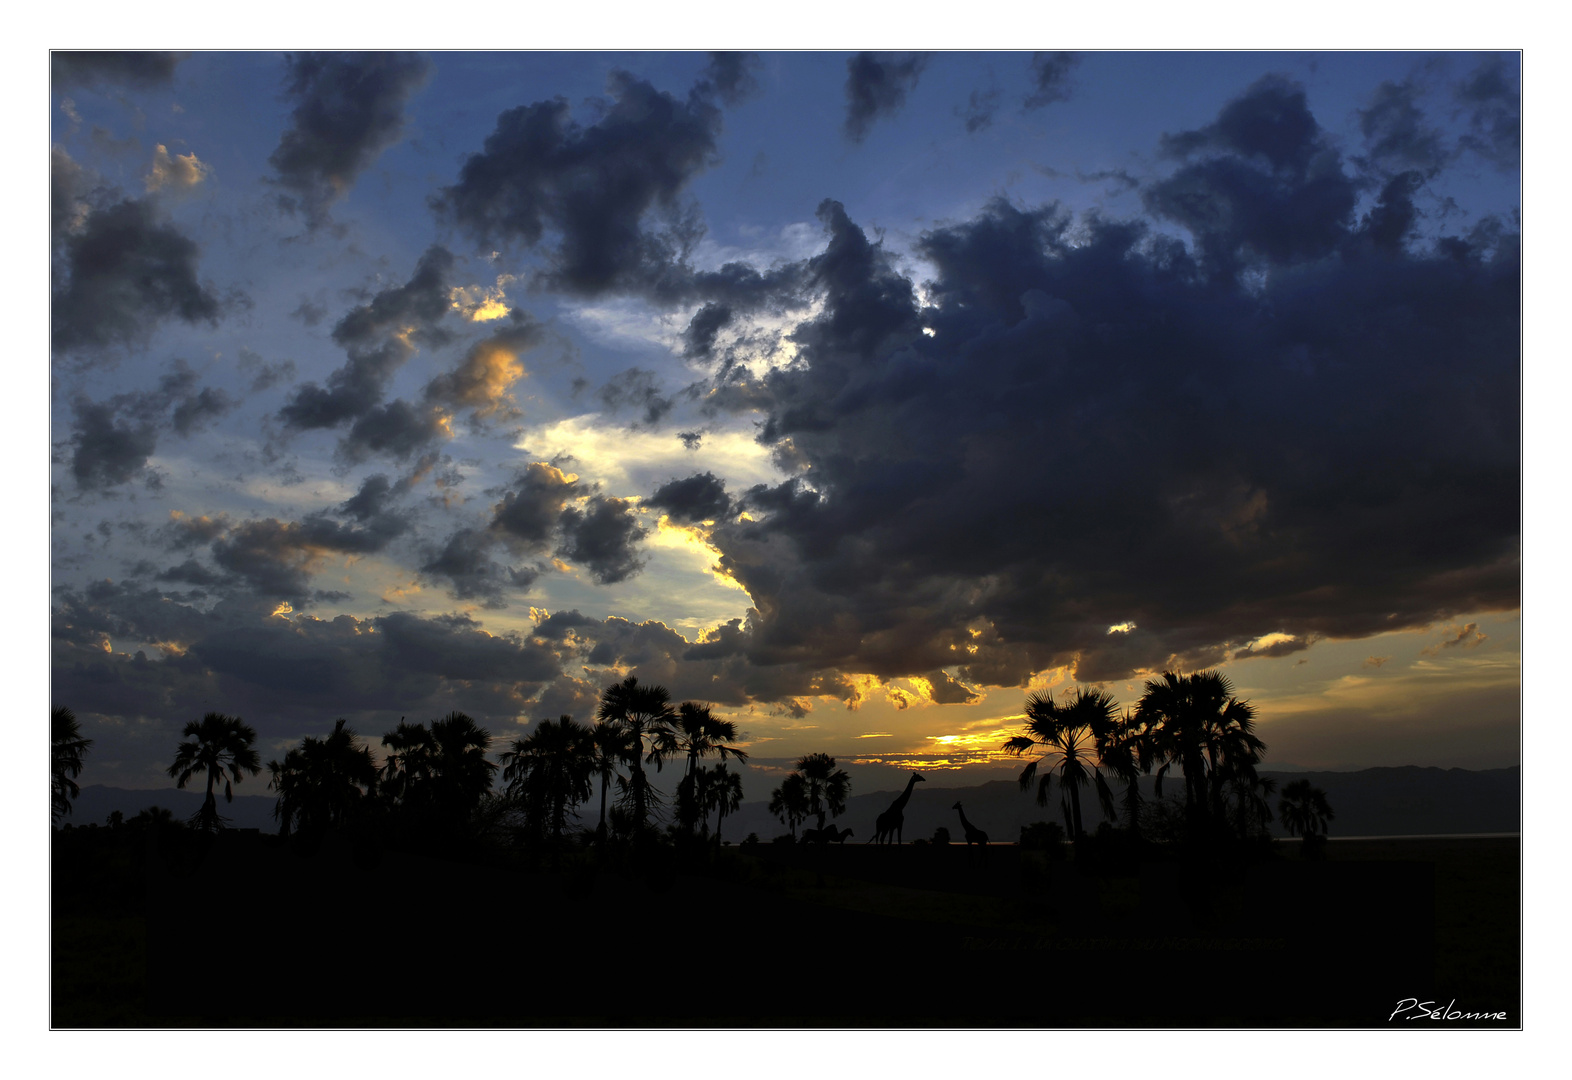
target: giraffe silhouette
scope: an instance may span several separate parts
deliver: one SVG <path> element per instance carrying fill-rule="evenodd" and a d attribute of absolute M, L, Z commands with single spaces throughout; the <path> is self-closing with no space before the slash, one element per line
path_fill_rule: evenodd
<path fill-rule="evenodd" d="M 959 814 L 969 854 L 973 844 L 979 845 L 979 857 L 986 857 L 988 838 L 986 833 L 972 825 L 965 816 L 962 805 L 959 801 L 953 807 Z"/>
<path fill-rule="evenodd" d="M 889 808 L 878 816 L 876 823 L 876 833 L 869 842 L 886 843 L 893 837 L 896 844 L 903 843 L 902 832 L 904 817 L 904 808 L 910 798 L 916 782 L 926 782 L 919 774 L 914 773 L 909 777 L 906 787 Z"/>

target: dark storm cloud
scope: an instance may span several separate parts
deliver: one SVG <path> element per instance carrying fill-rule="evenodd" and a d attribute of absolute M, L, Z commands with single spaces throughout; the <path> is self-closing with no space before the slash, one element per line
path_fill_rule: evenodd
<path fill-rule="evenodd" d="M 172 415 L 172 425 L 176 433 L 183 437 L 203 429 L 211 422 L 225 415 L 239 404 L 225 392 L 208 387 L 204 387 L 183 401 L 175 409 Z"/>
<path fill-rule="evenodd" d="M 1386 171 L 1417 170 L 1432 176 L 1443 167 L 1451 156 L 1442 131 L 1428 122 L 1419 103 L 1420 88 L 1409 79 L 1401 83 L 1383 82 L 1373 94 L 1370 105 L 1358 114 L 1369 160 L 1377 167 Z"/>
<path fill-rule="evenodd" d="M 597 122 L 586 127 L 572 119 L 567 100 L 558 98 L 502 112 L 481 153 L 471 155 L 462 167 L 457 185 L 445 188 L 433 204 L 483 245 L 535 247 L 554 234 L 546 283 L 568 292 L 592 295 L 615 289 L 642 291 L 667 274 L 697 236 L 697 222 L 684 215 L 681 197 L 690 179 L 715 161 L 722 113 L 700 93 L 680 100 L 619 69 L 608 78 L 610 99 Z M 665 229 L 646 231 L 646 215 L 663 217 Z"/>
<path fill-rule="evenodd" d="M 1052 103 L 1068 100 L 1072 95 L 1071 72 L 1080 61 L 1080 54 L 1062 51 L 1049 53 L 1039 52 L 1034 54 L 1030 69 L 1034 91 L 1023 100 L 1023 107 L 1030 110 L 1040 108 Z"/>
<path fill-rule="evenodd" d="M 561 520 L 563 539 L 557 553 L 564 558 L 587 567 L 596 581 L 604 585 L 622 581 L 638 573 L 646 565 L 637 555 L 638 544 L 648 535 L 648 529 L 639 523 L 632 501 L 596 495 L 590 498 L 583 510 L 573 506 L 564 509 Z"/>
<path fill-rule="evenodd" d="M 278 415 L 286 427 L 299 430 L 335 427 L 367 416 L 379 405 L 394 374 L 415 352 L 417 343 L 437 347 L 450 339 L 439 325 L 450 306 L 450 281 L 455 258 L 446 249 L 434 245 L 423 254 L 407 283 L 380 291 L 367 303 L 351 310 L 336 325 L 331 336 L 348 354 L 348 362 L 328 375 L 325 386 L 310 382 L 296 389 Z M 368 447 L 380 437 L 390 445 L 404 445 L 390 431 L 399 419 L 383 416 L 355 443 Z"/>
<path fill-rule="evenodd" d="M 386 454 L 401 461 L 423 451 L 433 443 L 446 437 L 447 429 L 441 412 L 428 406 L 415 406 L 401 398 L 387 404 L 373 407 L 358 418 L 341 440 L 337 449 L 338 456 L 348 463 L 359 463 L 374 454 Z"/>
<path fill-rule="evenodd" d="M 749 519 L 720 520 L 712 533 L 724 569 L 749 590 L 757 610 L 728 646 L 757 667 L 792 672 L 864 671 L 886 678 L 944 671 L 965 685 L 1017 685 L 1033 672 L 1067 664 L 1085 681 L 1292 651 L 1312 641 L 1424 626 L 1465 611 L 1512 609 L 1519 594 L 1519 270 L 1516 236 L 1496 222 L 1420 249 L 1413 238 L 1415 170 L 1390 177 L 1363 222 L 1351 213 L 1360 181 L 1348 175 L 1294 86 L 1277 78 L 1260 81 L 1208 126 L 1165 139 L 1175 170 L 1155 183 L 1149 206 L 1193 229 L 1194 249 L 1146 224 L 994 203 L 975 219 L 924 235 L 917 252 L 932 269 L 921 310 L 914 285 L 834 202 L 820 208 L 829 243 L 810 268 L 823 312 L 794 331 L 799 360 L 737 390 L 768 413 L 760 438 L 808 468 L 801 478 L 744 493 Z M 1293 641 L 1254 648 L 1250 643 L 1276 632 Z"/>
<path fill-rule="evenodd" d="M 1163 137 L 1163 151 L 1186 163 L 1142 194 L 1145 206 L 1152 213 L 1182 225 L 1194 235 L 1209 271 L 1229 276 L 1256 259 L 1280 265 L 1326 256 L 1344 237 L 1358 197 L 1359 183 L 1345 174 L 1339 156 L 1308 109 L 1303 88 L 1279 76 L 1265 76 L 1223 109 L 1216 122 L 1203 128 Z"/>
<path fill-rule="evenodd" d="M 708 471 L 681 479 L 675 479 L 658 488 L 645 504 L 666 511 L 673 520 L 689 524 L 726 518 L 731 509 L 731 501 L 725 490 L 725 482 Z"/>
<path fill-rule="evenodd" d="M 285 95 L 295 102 L 290 124 L 269 160 L 277 174 L 277 182 L 293 194 L 280 198 L 284 208 L 303 210 L 308 226 L 314 229 L 325 222 L 331 205 L 345 195 L 360 173 L 403 135 L 407 100 L 422 85 L 431 70 L 427 60 L 407 53 L 319 53 L 289 56 Z"/>
<path fill-rule="evenodd" d="M 743 52 L 710 52 L 710 62 L 705 68 L 695 89 L 696 94 L 714 93 L 724 105 L 735 106 L 759 91 L 756 74 L 763 64 L 757 53 Z"/>
<path fill-rule="evenodd" d="M 1503 57 L 1493 57 L 1483 63 L 1455 87 L 1455 97 L 1468 119 L 1471 128 L 1460 141 L 1462 147 L 1473 152 L 1503 171 L 1516 171 L 1521 165 L 1521 92 L 1514 84 L 1513 72 Z"/>
<path fill-rule="evenodd" d="M 135 89 L 147 89 L 171 82 L 178 64 L 185 58 L 185 54 L 168 52 L 91 51 L 53 51 L 50 55 L 52 89 L 59 90 L 75 87 L 93 88 L 111 86 Z"/>
<path fill-rule="evenodd" d="M 145 344 L 160 321 L 172 320 L 215 326 L 224 306 L 223 300 L 197 278 L 198 246 L 174 225 L 163 220 L 152 199 L 126 199 L 89 208 L 71 198 L 82 194 L 84 177 L 62 152 L 52 157 L 56 199 L 56 214 L 53 224 L 65 230 L 56 236 L 54 291 L 52 299 L 52 344 L 62 354 L 116 346 L 132 348 Z M 61 217 L 62 206 L 83 209 Z"/>
<path fill-rule="evenodd" d="M 893 117 L 903 107 L 910 92 L 915 89 L 929 57 L 924 53 L 901 57 L 865 52 L 861 52 L 848 59 L 845 88 L 847 112 L 843 126 L 843 134 L 853 142 L 860 143 L 866 138 L 877 120 Z"/>

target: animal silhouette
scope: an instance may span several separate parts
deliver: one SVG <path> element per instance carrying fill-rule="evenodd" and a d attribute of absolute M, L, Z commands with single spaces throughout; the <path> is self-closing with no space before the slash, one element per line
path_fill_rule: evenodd
<path fill-rule="evenodd" d="M 982 856 L 986 855 L 988 840 L 987 834 L 970 823 L 965 816 L 962 804 L 958 801 L 953 807 L 959 814 L 969 853 L 972 845 L 978 845 Z"/>
<path fill-rule="evenodd" d="M 904 809 L 911 796 L 915 782 L 926 782 L 919 774 L 913 773 L 909 778 L 905 789 L 886 811 L 878 815 L 876 822 L 876 833 L 869 842 L 885 843 L 894 838 L 894 842 L 898 844 L 903 843 L 902 832 L 904 817 Z"/>
<path fill-rule="evenodd" d="M 845 839 L 853 834 L 853 830 L 848 828 L 841 832 L 833 823 L 821 828 L 812 827 L 803 829 L 802 838 L 803 843 L 813 842 L 822 845 L 832 842 L 844 844 Z"/>

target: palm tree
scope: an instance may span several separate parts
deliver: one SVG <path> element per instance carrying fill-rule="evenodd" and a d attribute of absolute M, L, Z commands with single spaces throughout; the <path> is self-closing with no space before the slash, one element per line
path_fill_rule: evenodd
<path fill-rule="evenodd" d="M 816 753 L 799 758 L 796 766 L 807 785 L 808 814 L 816 817 L 818 829 L 825 826 L 826 810 L 833 817 L 845 811 L 847 794 L 850 788 L 850 776 L 842 770 L 837 769 L 835 759 L 828 754 Z"/>
<path fill-rule="evenodd" d="M 61 815 L 72 814 L 72 801 L 80 795 L 80 790 L 74 779 L 82 772 L 84 755 L 93 746 L 93 740 L 81 737 L 78 722 L 70 708 L 60 707 L 51 710 L 51 723 L 52 819 L 57 821 Z"/>
<path fill-rule="evenodd" d="M 1139 782 L 1142 774 L 1150 771 L 1148 739 L 1144 728 L 1128 710 L 1123 718 L 1108 724 L 1100 724 L 1093 730 L 1099 762 L 1126 786 L 1122 809 L 1126 827 L 1131 835 L 1139 835 L 1139 820 L 1142 801 Z M 1099 795 L 1104 798 L 1102 809 L 1109 818 L 1117 817 L 1111 796 L 1105 784 L 1098 784 Z"/>
<path fill-rule="evenodd" d="M 795 841 L 797 825 L 809 815 L 808 785 L 801 773 L 791 772 L 784 780 L 781 786 L 772 793 L 768 809 L 770 813 L 786 823 Z"/>
<path fill-rule="evenodd" d="M 1328 822 L 1335 818 L 1324 791 L 1311 785 L 1309 779 L 1300 779 L 1286 784 L 1277 808 L 1283 824 L 1293 836 L 1303 836 L 1308 841 L 1313 837 L 1324 835 L 1327 831 Z"/>
<path fill-rule="evenodd" d="M 636 678 L 631 676 L 622 682 L 610 685 L 603 692 L 597 714 L 598 721 L 621 726 L 628 735 L 628 756 L 623 759 L 630 769 L 625 798 L 630 806 L 632 830 L 635 836 L 641 836 L 649 819 L 651 806 L 658 801 L 659 795 L 651 789 L 643 767 L 646 761 L 655 765 L 658 772 L 665 759 L 676 753 L 676 739 L 672 724 L 674 716 L 666 689 L 658 685 L 639 685 Z M 650 744 L 647 756 L 645 750 L 646 740 Z"/>
<path fill-rule="evenodd" d="M 207 777 L 206 794 L 203 806 L 192 821 L 200 827 L 209 830 L 223 828 L 223 823 L 217 812 L 214 787 L 223 778 L 226 803 L 232 801 L 232 783 L 242 782 L 245 771 L 255 775 L 261 771 L 259 756 L 254 747 L 256 733 L 239 718 L 209 711 L 200 722 L 189 722 L 182 731 L 182 737 L 188 740 L 178 745 L 176 758 L 167 771 L 169 776 L 177 780 L 177 788 L 183 788 L 194 774 L 205 772 Z"/>
<path fill-rule="evenodd" d="M 563 714 L 557 722 L 542 718 L 528 736 L 515 741 L 511 750 L 502 754 L 503 778 L 509 782 L 508 794 L 524 799 L 529 824 L 538 834 L 550 830 L 554 842 L 560 843 L 568 811 L 591 797 L 594 762 L 594 732 Z"/>
<path fill-rule="evenodd" d="M 462 712 L 453 712 L 430 725 L 400 723 L 394 732 L 385 733 L 381 742 L 390 750 L 382 770 L 382 783 L 387 795 L 418 816 L 427 816 L 443 830 L 458 830 L 464 826 L 489 790 L 497 765 L 485 758 L 492 736 Z"/>
<path fill-rule="evenodd" d="M 704 802 L 706 823 L 709 810 L 714 809 L 718 811 L 717 825 L 714 838 L 716 845 L 720 846 L 722 824 L 726 815 L 740 809 L 743 793 L 740 775 L 729 771 L 728 767 L 723 763 L 706 770 L 708 781 L 704 788 Z"/>
<path fill-rule="evenodd" d="M 1107 785 L 1095 760 L 1098 735 L 1116 725 L 1117 705 L 1108 693 L 1081 687 L 1064 706 L 1054 701 L 1050 693 L 1034 693 L 1028 696 L 1025 707 L 1027 722 L 1023 733 L 1006 741 L 1002 749 L 1017 757 L 1040 747 L 1045 751 L 1043 758 L 1026 765 L 1019 779 L 1022 790 L 1028 790 L 1041 764 L 1049 766 L 1038 781 L 1037 804 L 1046 807 L 1051 782 L 1056 772 L 1065 797 L 1062 802 L 1066 817 L 1066 825 L 1074 840 L 1083 837 L 1080 791 L 1089 782 L 1095 783 L 1101 798 Z"/>
<path fill-rule="evenodd" d="M 613 779 L 622 780 L 616 769 L 632 754 L 630 733 L 620 724 L 603 722 L 596 724 L 592 730 L 591 771 L 601 780 L 601 792 L 599 822 L 596 833 L 597 842 L 605 842 L 607 815 L 606 811 L 607 793 Z"/>
<path fill-rule="evenodd" d="M 684 702 L 678 707 L 674 737 L 676 752 L 686 755 L 687 765 L 677 790 L 678 817 L 683 826 L 691 832 L 702 811 L 702 800 L 697 791 L 698 775 L 701 771 L 701 758 L 717 753 L 723 761 L 730 755 L 744 763 L 748 759 L 746 752 L 732 744 L 738 737 L 735 722 L 715 718 L 708 706 L 692 702 Z"/>
<path fill-rule="evenodd" d="M 1174 765 L 1184 774 L 1187 816 L 1193 835 L 1222 827 L 1226 824 L 1225 792 L 1235 779 L 1248 783 L 1266 747 L 1253 731 L 1254 709 L 1249 703 L 1235 698 L 1230 680 L 1216 671 L 1182 676 L 1166 671 L 1160 680 L 1148 680 L 1135 715 L 1147 728 L 1154 762 L 1162 762 L 1157 771 L 1157 789 L 1160 795 L 1163 778 Z"/>
<path fill-rule="evenodd" d="M 276 760 L 269 762 L 270 788 L 279 792 L 273 815 L 281 824 L 280 835 L 288 836 L 293 829 L 300 832 L 319 831 L 340 826 L 363 799 L 375 793 L 379 773 L 371 751 L 347 725 L 347 719 L 340 718 L 326 739 L 304 738 L 300 747 L 289 750 L 282 763 Z"/>

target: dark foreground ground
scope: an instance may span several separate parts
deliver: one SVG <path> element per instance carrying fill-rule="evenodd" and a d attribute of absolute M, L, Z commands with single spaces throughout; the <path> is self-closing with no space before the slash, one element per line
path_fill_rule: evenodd
<path fill-rule="evenodd" d="M 1303 862 L 1291 843 L 1252 863 L 1202 864 L 1154 852 L 1082 863 L 998 844 L 981 859 L 961 846 L 729 847 L 708 862 L 599 863 L 584 853 L 529 870 L 359 849 L 333 838 L 309 856 L 269 835 L 228 833 L 202 845 L 191 835 L 164 849 L 100 829 L 56 833 L 53 852 L 53 1027 L 328 1026 L 1313 1027 L 1520 1026 L 1520 845 L 1516 838 L 1332 840 L 1325 862 Z M 1409 997 L 1452 1012 L 1505 1012 L 1504 1021 L 1387 1019 Z"/>

